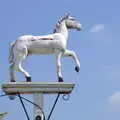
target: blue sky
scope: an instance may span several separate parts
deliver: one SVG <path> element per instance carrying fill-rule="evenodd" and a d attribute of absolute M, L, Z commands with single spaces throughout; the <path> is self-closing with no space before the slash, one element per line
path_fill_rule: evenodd
<path fill-rule="evenodd" d="M 79 74 L 75 73 L 74 68 L 74 62 L 70 59 L 64 59 L 62 62 L 62 66 L 64 81 L 69 82 L 73 82 L 77 84 L 73 92 L 69 101 L 65 102 L 61 97 L 51 118 L 60 120 L 63 119 L 70 120 L 74 119 L 91 120 L 119 120 L 120 116 L 119 112 L 120 110 L 120 57 L 119 53 L 120 49 L 120 29 L 119 31 L 120 23 L 120 13 L 119 15 L 120 7 L 119 8 L 120 2 L 119 0 L 110 1 L 108 0 L 67 0 L 54 1 L 42 0 L 19 0 L 21 1 L 14 0 L 10 1 L 6 0 L 0 0 L 0 42 L 0 83 L 2 83 L 9 80 L 9 74 L 8 70 L 9 66 L 8 61 L 8 47 L 10 42 L 17 39 L 20 36 L 26 34 L 38 35 L 42 35 L 52 33 L 54 27 L 57 20 L 67 12 L 69 12 L 79 20 L 83 27 L 83 31 L 79 32 L 74 31 L 70 31 L 69 34 L 68 48 L 74 50 L 80 58 L 81 65 L 81 69 Z M 33 81 L 57 81 L 55 63 L 55 56 L 53 55 L 42 56 L 35 55 L 27 58 L 24 64 L 25 68 L 28 70 L 32 77 Z M 26 120 L 24 113 L 18 99 L 11 101 L 6 97 L 0 99 L 0 112 L 7 111 L 11 113 L 5 118 L 8 120 L 14 120 L 18 119 Z M 47 116 L 50 108 L 55 97 L 49 96 L 45 96 L 45 111 Z M 24 81 L 24 77 L 21 73 L 16 73 L 16 81 Z M 26 103 L 29 112 L 32 118 L 32 106 L 28 103 Z M 32 99 L 33 98 L 29 95 L 24 97 Z M 1 92 L 2 95 L 2 89 Z"/>

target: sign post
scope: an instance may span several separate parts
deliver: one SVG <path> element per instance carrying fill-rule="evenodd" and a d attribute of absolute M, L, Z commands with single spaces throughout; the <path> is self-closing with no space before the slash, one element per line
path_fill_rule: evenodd
<path fill-rule="evenodd" d="M 71 83 L 61 82 L 62 83 L 58 82 L 48 82 L 50 83 L 46 82 L 7 82 L 9 83 L 4 83 L 2 86 L 3 91 L 8 95 L 15 95 L 19 93 L 20 94 L 33 94 L 33 100 L 34 100 L 33 102 L 38 105 L 41 109 L 41 110 L 36 106 L 34 106 L 33 115 L 34 113 L 33 120 L 44 120 L 43 108 L 44 106 L 44 94 L 70 94 L 72 91 L 75 85 L 76 84 Z"/>

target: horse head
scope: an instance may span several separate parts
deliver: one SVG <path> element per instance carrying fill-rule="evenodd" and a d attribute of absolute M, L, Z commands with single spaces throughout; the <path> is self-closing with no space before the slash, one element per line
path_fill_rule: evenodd
<path fill-rule="evenodd" d="M 68 30 L 69 29 L 73 29 L 82 30 L 82 26 L 75 18 L 70 15 L 70 13 L 67 14 L 61 18 L 60 19 L 59 21 L 58 19 L 58 23 L 57 21 L 56 26 L 54 30 L 53 29 L 53 33 L 59 32 L 58 33 L 60 32 L 62 27 L 62 23 L 66 23 L 65 24 Z"/>

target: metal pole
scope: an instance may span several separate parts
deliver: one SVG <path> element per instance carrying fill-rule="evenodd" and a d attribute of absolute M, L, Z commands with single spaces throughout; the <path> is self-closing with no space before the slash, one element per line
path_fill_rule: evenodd
<path fill-rule="evenodd" d="M 60 96 L 59 92 L 56 98 L 52 108 L 48 116 L 47 120 L 50 120 L 50 118 L 56 105 L 58 100 Z"/>
<path fill-rule="evenodd" d="M 34 96 L 33 97 L 34 103 L 38 105 L 43 109 L 43 97 L 44 97 L 43 93 L 36 93 L 32 95 Z M 33 116 L 33 120 L 44 120 L 44 116 L 43 113 L 38 107 L 34 106 L 34 111 L 32 112 L 34 112 Z"/>
<path fill-rule="evenodd" d="M 20 94 L 18 94 L 18 96 L 22 105 L 23 108 L 25 113 L 28 120 L 30 120 L 29 116 L 25 107 L 24 103 L 23 102 Z"/>

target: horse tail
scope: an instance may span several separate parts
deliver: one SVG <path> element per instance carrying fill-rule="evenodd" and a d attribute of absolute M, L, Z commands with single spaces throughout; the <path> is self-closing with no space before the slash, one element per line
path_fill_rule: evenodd
<path fill-rule="evenodd" d="M 14 62 L 14 54 L 13 49 L 15 45 L 15 41 L 13 41 L 13 42 L 9 44 L 9 56 L 8 60 L 10 64 Z"/>

